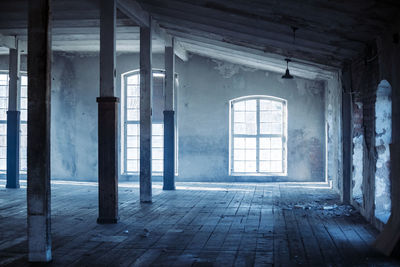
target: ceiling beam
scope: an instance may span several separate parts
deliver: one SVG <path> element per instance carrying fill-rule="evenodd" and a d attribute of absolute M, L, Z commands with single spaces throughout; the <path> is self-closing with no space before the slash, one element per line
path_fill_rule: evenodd
<path fill-rule="evenodd" d="M 133 0 L 118 0 L 118 8 L 126 15 L 134 21 L 141 27 L 149 27 L 151 16 L 148 12 L 143 9 L 137 1 Z M 166 45 L 171 45 L 173 37 L 166 33 L 166 31 L 160 27 L 156 20 L 152 20 L 152 26 L 153 34 L 157 36 L 164 41 Z M 175 43 L 176 46 L 175 53 L 178 57 L 184 61 L 187 61 L 188 59 L 187 53 L 179 43 Z"/>
<path fill-rule="evenodd" d="M 246 29 L 251 32 L 256 32 L 265 35 L 273 36 L 276 39 L 293 43 L 293 31 L 290 25 L 268 21 L 257 17 L 258 16 L 249 17 L 238 14 L 212 8 L 196 4 L 197 2 L 190 2 L 175 0 L 161 1 L 163 0 L 146 0 L 143 4 L 146 9 L 152 12 L 154 11 L 158 11 L 158 13 L 166 14 L 176 12 L 182 12 L 186 14 L 187 10 L 191 10 L 190 15 L 192 17 L 194 16 L 200 18 L 217 21 L 221 27 L 232 27 Z M 344 51 L 355 52 L 359 51 L 363 43 L 345 39 L 336 35 L 315 32 L 302 28 L 296 32 L 296 43 L 323 47 L 340 49 Z M 179 14 L 173 13 L 179 16 Z"/>
<path fill-rule="evenodd" d="M 283 60 L 275 58 L 269 58 L 264 56 L 251 53 L 247 53 L 224 48 L 223 47 L 207 44 L 194 42 L 189 40 L 181 39 L 181 43 L 192 53 L 207 57 L 221 60 L 257 69 L 269 71 L 282 74 L 285 72 L 286 66 L 285 62 Z M 333 72 L 330 72 L 300 64 L 297 62 L 292 62 L 289 67 L 292 74 L 298 77 L 309 79 L 320 79 L 325 80 L 331 78 Z"/>
<path fill-rule="evenodd" d="M 324 65 L 336 67 L 340 66 L 344 58 L 334 53 L 325 52 L 312 49 L 301 49 L 295 46 L 291 46 L 278 43 L 275 41 L 245 33 L 241 33 L 231 30 L 221 29 L 217 27 L 190 22 L 183 20 L 172 19 L 164 17 L 157 18 L 163 23 L 160 25 L 168 30 L 172 30 L 189 34 L 217 40 L 224 42 L 255 49 L 270 53 L 277 54 L 286 57 L 291 57 L 314 62 Z"/>
<path fill-rule="evenodd" d="M 17 39 L 13 36 L 5 36 L 1 34 L 0 35 L 0 47 L 5 47 L 11 49 L 16 49 L 17 47 Z"/>
<path fill-rule="evenodd" d="M 120 11 L 122 12 L 136 23 L 137 23 L 138 26 L 147 28 L 150 27 L 150 15 L 144 10 L 142 8 L 136 1 L 132 0 L 118 0 L 117 6 Z"/>
<path fill-rule="evenodd" d="M 280 63 L 284 62 L 284 56 L 263 51 L 255 49 L 242 46 L 235 45 L 224 41 L 219 41 L 214 38 L 207 38 L 177 31 L 172 30 L 168 30 L 168 32 L 177 37 L 174 39 L 179 39 L 182 45 L 190 52 L 197 52 L 187 48 L 188 43 L 192 44 L 201 45 L 205 47 L 212 48 L 216 50 L 223 49 L 226 51 L 230 51 L 231 57 L 234 57 L 238 54 L 246 55 L 250 57 L 253 55 L 256 57 L 265 59 L 269 61 L 273 61 L 278 63 L 278 65 L 283 65 Z M 321 73 L 329 74 L 336 71 L 340 68 L 327 66 L 304 60 L 297 59 L 293 59 L 293 62 L 290 64 L 300 65 L 302 69 L 306 69 Z"/>
<path fill-rule="evenodd" d="M 188 54 L 186 50 L 179 41 L 174 39 L 174 47 L 175 55 L 180 58 L 180 59 L 184 61 L 188 61 Z"/>

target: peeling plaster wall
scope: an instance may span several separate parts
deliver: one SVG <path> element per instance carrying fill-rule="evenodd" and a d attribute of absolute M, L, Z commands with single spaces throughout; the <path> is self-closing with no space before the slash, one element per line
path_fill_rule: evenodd
<path fill-rule="evenodd" d="M 342 123 L 341 119 L 342 103 L 341 79 L 338 73 L 335 77 L 326 81 L 326 99 L 325 103 L 326 107 L 326 111 L 325 116 L 327 125 L 328 133 L 327 147 L 328 151 L 327 167 L 327 177 L 329 181 L 331 181 L 334 189 L 341 193 L 342 185 L 342 179 L 343 173 L 342 166 L 342 139 L 341 128 Z"/>
<path fill-rule="evenodd" d="M 98 131 L 97 124 L 97 114 L 98 106 L 96 99 L 99 95 L 99 58 L 97 54 L 76 54 L 54 53 L 52 69 L 52 100 L 51 157 L 51 164 L 52 178 L 57 179 L 69 179 L 97 181 L 97 174 L 98 170 L 97 159 L 98 155 L 97 142 Z M 139 68 L 139 57 L 136 55 L 127 56 L 123 54 L 117 57 L 117 64 L 116 95 L 120 97 L 121 74 Z M 154 68 L 163 68 L 163 55 L 154 55 L 153 60 L 153 64 Z"/>
<path fill-rule="evenodd" d="M 325 84 L 320 81 L 314 81 L 297 78 L 293 80 L 281 80 L 281 74 L 267 72 L 198 56 L 191 55 L 188 63 L 177 59 L 176 71 L 179 75 L 179 90 L 177 95 L 179 143 L 179 174 L 176 181 L 276 181 L 280 180 L 301 181 L 325 181 Z M 51 169 L 53 179 L 97 180 L 97 108 L 96 98 L 99 94 L 99 59 L 97 54 L 76 54 L 54 53 L 52 75 L 52 90 Z M 283 98 L 288 101 L 288 177 L 237 177 L 228 175 L 229 161 L 229 100 L 246 95 L 268 95 Z M 122 54 L 117 57 L 117 80 L 116 95 L 120 97 L 121 74 L 139 68 L 139 54 Z M 163 55 L 157 53 L 153 58 L 153 68 L 164 69 Z M 137 179 L 125 176 L 120 179 Z M 153 180 L 160 180 L 159 176 Z"/>
<path fill-rule="evenodd" d="M 363 120 L 362 124 L 364 137 L 363 174 L 362 189 L 363 201 L 359 208 L 363 216 L 380 230 L 385 229 L 382 237 L 378 242 L 380 247 L 388 247 L 392 245 L 393 238 L 395 239 L 399 237 L 398 230 L 400 226 L 400 170 L 397 164 L 391 164 L 390 169 L 386 163 L 389 156 L 391 162 L 399 162 L 400 151 L 398 142 L 400 119 L 399 113 L 400 101 L 400 44 L 394 42 L 393 33 L 399 34 L 400 30 L 400 21 L 391 30 L 379 37 L 372 43 L 368 47 L 362 56 L 352 62 L 352 86 L 353 93 L 357 95 L 357 101 L 361 101 L 363 105 Z M 375 120 L 379 113 L 390 107 L 392 108 L 392 124 L 391 135 L 392 139 L 390 145 L 382 145 L 380 138 L 383 132 L 387 133 L 388 129 L 384 131 L 380 124 L 386 120 Z M 390 197 L 391 207 L 391 216 L 386 226 L 381 220 L 376 218 L 375 206 L 380 204 L 376 202 L 377 195 L 386 197 L 384 203 L 388 203 Z M 382 80 L 386 80 L 392 86 L 392 104 L 386 102 L 385 107 L 380 108 L 374 104 L 379 99 L 378 86 Z M 384 173 L 389 174 L 390 180 L 390 190 L 387 188 L 388 182 L 381 183 L 379 177 L 376 181 L 376 175 L 380 176 L 382 168 Z M 380 155 L 385 157 L 382 163 L 379 159 Z M 386 194 L 381 193 L 386 190 Z"/>
<path fill-rule="evenodd" d="M 376 116 L 375 131 L 375 147 L 377 155 L 375 181 L 375 216 L 384 223 L 386 223 L 390 215 L 391 208 L 390 187 L 390 152 L 389 145 L 391 144 L 392 126 L 391 85 L 385 80 L 380 82 L 377 91 L 377 97 L 375 107 Z"/>
<path fill-rule="evenodd" d="M 362 186 L 363 177 L 364 151 L 365 142 L 364 138 L 363 117 L 363 104 L 359 101 L 355 101 L 353 104 L 353 156 L 352 160 L 353 162 L 352 185 L 352 198 L 358 205 L 362 205 L 363 201 Z"/>
<path fill-rule="evenodd" d="M 199 179 L 209 181 L 262 181 L 281 180 L 300 181 L 324 181 L 325 152 L 324 147 L 325 140 L 324 111 L 324 83 L 302 79 L 282 80 L 280 74 L 261 71 L 229 63 L 209 59 L 197 56 L 193 56 L 179 72 L 180 78 L 180 88 L 178 94 L 179 148 L 179 175 L 178 180 L 194 180 Z M 288 177 L 246 177 L 228 176 L 229 156 L 229 100 L 248 95 L 268 95 L 283 98 L 288 101 Z"/>

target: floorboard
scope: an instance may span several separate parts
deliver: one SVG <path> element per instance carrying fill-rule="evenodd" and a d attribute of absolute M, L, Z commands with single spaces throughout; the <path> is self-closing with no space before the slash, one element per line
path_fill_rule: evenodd
<path fill-rule="evenodd" d="M 90 182 L 52 181 L 52 236 L 53 260 L 45 266 L 355 266 L 400 266 L 398 261 L 380 255 L 372 250 L 371 246 L 378 232 L 362 218 L 352 207 L 340 205 L 338 194 L 324 184 L 274 183 L 177 183 L 177 191 L 162 191 L 162 184 L 153 182 L 153 204 L 143 204 L 139 203 L 139 190 L 137 182 L 121 182 L 119 186 L 119 206 L 120 222 L 114 225 L 100 225 L 96 224 L 97 214 L 97 184 Z M 5 189 L 5 181 L 0 179 L 0 266 L 29 266 L 27 259 L 26 218 L 26 181 L 21 182 L 21 189 Z"/>

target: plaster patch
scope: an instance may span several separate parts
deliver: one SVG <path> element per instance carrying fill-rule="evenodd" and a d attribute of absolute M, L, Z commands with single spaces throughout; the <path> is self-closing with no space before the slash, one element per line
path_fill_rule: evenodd
<path fill-rule="evenodd" d="M 375 148 L 377 156 L 375 179 L 375 216 L 385 223 L 390 215 L 391 209 L 390 186 L 390 152 L 389 147 L 392 138 L 391 134 L 392 130 L 392 117 L 391 88 L 387 81 L 382 81 L 378 86 L 376 103 L 375 104 L 375 112 L 376 116 L 375 125 L 375 130 L 376 134 L 375 141 Z"/>
<path fill-rule="evenodd" d="M 230 63 L 214 59 L 212 61 L 218 65 L 213 68 L 217 70 L 218 70 L 221 75 L 225 78 L 227 78 L 227 79 L 232 77 L 240 72 L 240 70 L 253 72 L 257 70 L 256 69 Z"/>
<path fill-rule="evenodd" d="M 352 188 L 353 195 L 353 199 L 360 203 L 362 203 L 362 196 L 363 198 L 362 191 L 363 169 L 363 150 L 364 136 L 360 135 L 353 138 L 353 190 Z"/>

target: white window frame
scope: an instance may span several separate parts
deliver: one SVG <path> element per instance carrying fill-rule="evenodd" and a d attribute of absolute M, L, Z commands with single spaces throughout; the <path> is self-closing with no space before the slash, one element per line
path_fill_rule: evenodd
<path fill-rule="evenodd" d="M 28 127 L 27 126 L 27 120 L 22 120 L 22 111 L 26 112 L 27 114 L 27 104 L 25 109 L 22 104 L 22 99 L 26 99 L 27 102 L 27 94 L 25 98 L 22 95 L 22 79 L 23 75 L 27 80 L 27 72 L 23 71 L 20 71 L 20 76 L 21 80 L 20 87 L 20 92 L 19 96 L 20 106 L 19 110 L 21 115 L 20 122 L 20 131 L 19 135 L 20 141 L 19 164 L 20 170 L 20 174 L 26 174 L 27 172 L 27 168 L 23 168 L 23 166 L 27 166 L 27 162 L 26 153 L 27 146 L 23 146 L 23 138 L 25 138 L 24 142 L 26 145 L 27 141 L 27 137 L 26 135 L 22 135 L 22 126 Z M 7 75 L 8 81 L 9 81 L 9 71 L 1 70 L 0 69 L 0 74 L 5 75 Z M 8 112 L 9 85 L 9 82 L 8 82 L 7 89 L 7 109 L 6 109 Z M 6 126 L 7 129 L 7 117 L 5 120 L 0 120 L 0 124 L 2 124 Z M 7 170 L 7 166 L 6 165 L 4 170 L 0 169 L 0 173 L 6 174 Z M 7 130 L 6 131 L 6 139 L 7 137 Z M 5 148 L 6 146 L 7 148 L 7 142 L 6 144 Z M 27 135 L 27 130 L 26 133 Z"/>
<path fill-rule="evenodd" d="M 140 117 L 138 121 L 127 121 L 127 107 L 126 109 L 127 101 L 127 80 L 129 76 L 136 75 L 140 75 L 140 70 L 132 70 L 121 75 L 121 137 L 121 156 L 120 173 L 123 175 L 139 175 L 140 169 L 136 172 L 127 171 L 127 124 L 131 124 L 134 123 L 140 126 Z M 175 175 L 178 176 L 178 138 L 177 127 L 175 127 Z M 153 76 L 158 75 L 165 75 L 165 71 L 161 69 L 153 69 Z M 164 171 L 158 172 L 152 171 L 152 176 L 162 176 Z M 163 120 L 162 122 L 156 123 L 152 123 L 152 125 L 157 124 L 164 124 Z M 175 80 L 177 84 L 177 77 Z M 163 95 L 164 93 L 165 87 L 163 90 Z"/>
<path fill-rule="evenodd" d="M 288 120 L 287 111 L 287 100 L 280 98 L 271 96 L 263 95 L 252 95 L 250 96 L 245 96 L 237 98 L 230 100 L 229 111 L 229 175 L 234 176 L 287 176 L 287 124 Z M 264 137 L 282 137 L 282 172 L 259 172 L 259 161 L 260 147 L 259 140 Z M 234 143 L 233 141 L 235 136 L 247 138 L 246 137 L 256 138 L 256 172 L 234 172 Z M 234 104 L 242 101 L 246 101 L 249 100 L 257 100 L 257 106 L 256 115 L 257 135 L 235 134 L 234 131 L 234 109 L 233 111 Z M 282 127 L 281 134 L 260 134 L 260 100 L 266 100 L 278 102 L 282 104 Z"/>

